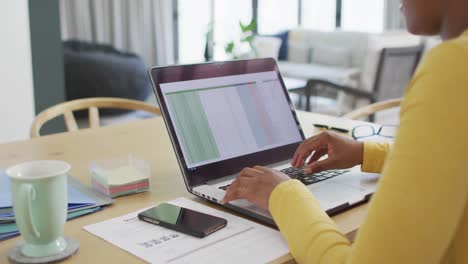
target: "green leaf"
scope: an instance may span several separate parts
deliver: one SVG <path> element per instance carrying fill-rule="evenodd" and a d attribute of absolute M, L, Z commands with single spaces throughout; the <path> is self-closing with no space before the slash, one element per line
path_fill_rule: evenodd
<path fill-rule="evenodd" d="M 253 32 L 256 25 L 256 23 L 255 19 L 252 19 L 249 23 L 248 25 L 244 25 L 241 20 L 240 22 L 239 20 L 239 24 L 242 32 L 245 33 L 249 32 Z"/>
<path fill-rule="evenodd" d="M 240 41 L 245 42 L 252 42 L 254 38 L 254 36 L 253 35 L 249 35 L 245 37 Z"/>
<path fill-rule="evenodd" d="M 241 29 L 242 33 L 246 33 L 248 31 L 247 26 L 242 23 L 242 21 L 239 21 L 239 25 Z"/>
<path fill-rule="evenodd" d="M 247 25 L 246 29 L 249 31 L 253 31 L 256 25 L 256 23 L 255 19 L 252 19 L 249 24 L 250 25 Z"/>
<path fill-rule="evenodd" d="M 233 53 L 235 47 L 235 43 L 232 41 L 228 43 L 225 48 L 226 53 Z"/>

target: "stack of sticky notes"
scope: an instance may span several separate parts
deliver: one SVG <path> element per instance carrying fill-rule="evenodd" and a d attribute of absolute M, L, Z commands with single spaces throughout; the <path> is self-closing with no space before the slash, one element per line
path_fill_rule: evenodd
<path fill-rule="evenodd" d="M 147 170 L 142 166 L 136 166 L 139 164 L 134 160 L 126 164 L 122 163 L 118 166 L 114 166 L 111 168 L 94 164 L 91 168 L 91 181 L 94 188 L 112 198 L 146 191 L 150 189 L 150 175 L 149 170 Z"/>

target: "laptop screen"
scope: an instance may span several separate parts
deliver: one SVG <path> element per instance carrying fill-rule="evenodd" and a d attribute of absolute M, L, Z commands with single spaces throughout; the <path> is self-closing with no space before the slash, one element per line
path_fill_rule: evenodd
<path fill-rule="evenodd" d="M 187 187 L 190 188 L 218 178 L 235 174 L 244 168 L 259 165 L 263 166 L 286 161 L 291 158 L 304 137 L 302 130 L 275 61 L 270 58 L 255 59 L 159 67 L 151 68 L 149 72 L 157 99 L 178 161 Z"/>
<path fill-rule="evenodd" d="M 302 138 L 288 100 L 286 96 L 276 71 L 261 72 L 202 79 L 163 83 L 159 84 L 171 120 L 188 170 L 201 166 L 299 142 Z"/>

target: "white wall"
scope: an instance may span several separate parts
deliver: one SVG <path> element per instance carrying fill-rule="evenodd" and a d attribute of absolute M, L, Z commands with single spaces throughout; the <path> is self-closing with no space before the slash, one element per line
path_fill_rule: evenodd
<path fill-rule="evenodd" d="M 14 140 L 27 139 L 29 136 L 29 129 L 34 116 L 34 98 L 30 41 L 29 13 L 27 0 L 2 0 L 0 3 L 0 33 L 1 37 L 0 48 L 0 143 Z"/>

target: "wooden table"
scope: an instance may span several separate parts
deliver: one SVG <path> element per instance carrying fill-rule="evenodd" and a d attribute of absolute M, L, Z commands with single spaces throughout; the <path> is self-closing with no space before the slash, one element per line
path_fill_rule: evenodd
<path fill-rule="evenodd" d="M 102 211 L 67 222 L 65 226 L 65 234 L 72 237 L 80 242 L 80 248 L 77 254 L 66 262 L 81 263 L 143 263 L 143 261 L 82 229 L 83 226 L 95 223 L 126 214 L 159 202 L 182 196 L 195 198 L 186 191 L 183 181 L 164 123 L 161 117 L 151 119 L 134 121 L 121 125 L 110 126 L 92 130 L 84 130 L 47 136 L 25 141 L 8 143 L 0 145 L 0 169 L 25 161 L 39 159 L 57 159 L 69 162 L 72 166 L 71 174 L 86 184 L 90 183 L 88 168 L 90 160 L 106 159 L 121 155 L 132 153 L 138 157 L 151 162 L 152 180 L 151 192 L 142 193 L 115 199 L 115 203 L 110 207 Z M 353 122 L 325 116 L 303 112 L 297 112 L 305 133 L 309 135 L 318 133 L 311 124 L 318 123 L 351 128 Z M 338 215 L 333 218 L 343 233 L 348 234 L 356 230 L 362 221 L 367 210 L 367 205 L 362 205 Z M 22 238 L 17 237 L 0 242 L 0 263 L 7 263 L 7 251 Z M 291 261 L 293 257 L 289 254 L 274 262 L 278 263 Z M 197 201 L 205 202 L 198 198 Z"/>

